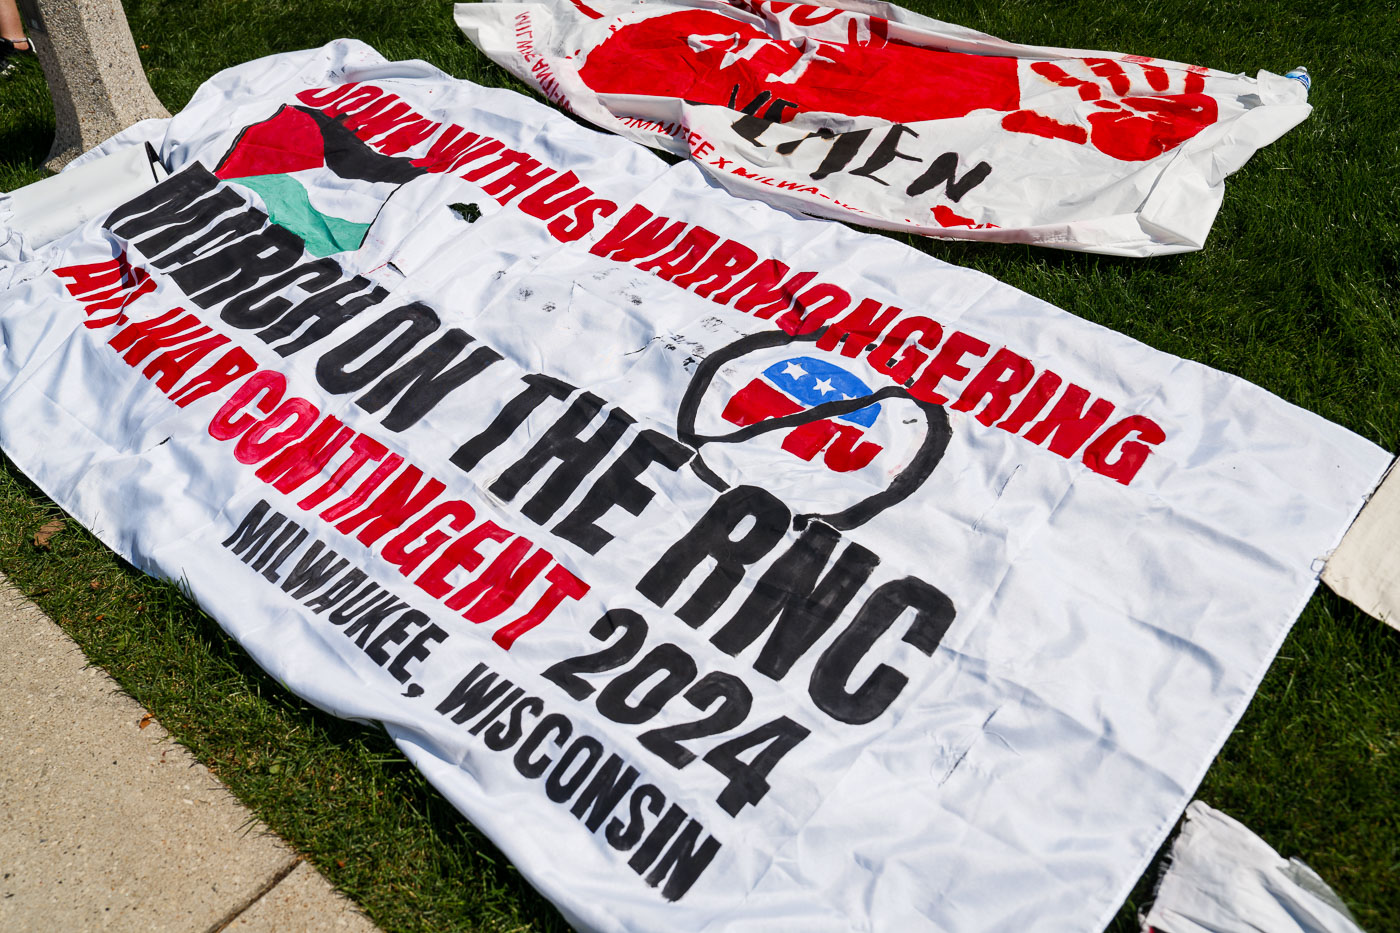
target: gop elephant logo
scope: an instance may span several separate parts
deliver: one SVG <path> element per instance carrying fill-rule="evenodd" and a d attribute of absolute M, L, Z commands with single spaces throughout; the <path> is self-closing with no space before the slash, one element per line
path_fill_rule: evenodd
<path fill-rule="evenodd" d="M 794 337 L 782 331 L 766 331 L 743 337 L 709 355 L 696 367 L 677 413 L 677 438 L 700 451 L 691 464 L 698 474 L 721 490 L 740 481 L 760 484 L 784 500 L 798 515 L 799 526 L 816 518 L 840 530 L 860 526 L 920 489 L 943 457 L 953 432 L 943 407 L 916 399 L 902 385 L 873 389 L 844 367 L 853 363 L 839 356 L 833 359 L 813 346 L 820 331 Z"/>
<path fill-rule="evenodd" d="M 802 412 L 825 403 L 869 396 L 872 392 L 865 383 L 839 366 L 810 355 L 785 359 L 771 365 L 730 398 L 721 415 L 726 421 L 741 427 Z M 821 453 L 824 466 L 835 472 L 850 472 L 867 466 L 882 449 L 881 445 L 863 440 L 865 430 L 876 427 L 882 407 L 877 403 L 831 418 L 804 422 L 787 434 L 781 442 L 782 449 L 806 461 L 811 461 Z"/>

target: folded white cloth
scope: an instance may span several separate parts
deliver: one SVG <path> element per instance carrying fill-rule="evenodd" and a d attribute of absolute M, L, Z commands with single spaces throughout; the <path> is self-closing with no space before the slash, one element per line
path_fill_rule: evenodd
<path fill-rule="evenodd" d="M 1170 852 L 1170 866 L 1161 880 L 1154 903 L 1142 923 L 1146 933 L 1362 933 L 1342 901 L 1312 869 L 1298 859 L 1285 859 L 1241 823 L 1196 800 L 1187 807 L 1185 824 Z"/>

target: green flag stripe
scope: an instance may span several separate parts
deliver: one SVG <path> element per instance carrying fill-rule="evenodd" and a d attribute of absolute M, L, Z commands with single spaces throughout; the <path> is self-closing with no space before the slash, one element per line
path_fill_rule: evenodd
<path fill-rule="evenodd" d="M 286 174 L 271 174 L 230 179 L 257 192 L 265 203 L 272 221 L 296 234 L 304 240 L 307 251 L 319 258 L 338 252 L 359 248 L 370 225 L 352 222 L 320 212 L 311 205 L 305 189 L 300 182 Z"/>

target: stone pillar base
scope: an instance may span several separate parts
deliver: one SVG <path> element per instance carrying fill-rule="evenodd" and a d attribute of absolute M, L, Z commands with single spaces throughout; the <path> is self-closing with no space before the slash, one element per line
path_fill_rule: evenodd
<path fill-rule="evenodd" d="M 120 0 L 20 0 L 27 28 L 46 79 L 55 108 L 56 136 L 44 166 L 56 172 L 81 153 L 142 119 L 170 116 L 154 94 L 146 80 Z"/>

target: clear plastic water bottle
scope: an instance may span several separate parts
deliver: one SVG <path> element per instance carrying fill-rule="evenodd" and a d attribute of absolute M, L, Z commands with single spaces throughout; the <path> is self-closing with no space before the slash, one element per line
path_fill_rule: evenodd
<path fill-rule="evenodd" d="M 1285 77 L 1299 81 L 1305 88 L 1310 90 L 1311 84 L 1311 80 L 1308 71 L 1305 67 L 1299 66 L 1286 73 Z"/>

